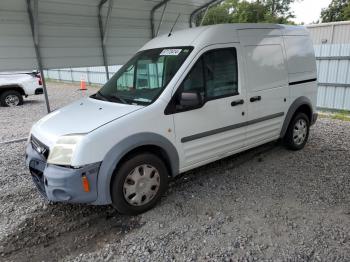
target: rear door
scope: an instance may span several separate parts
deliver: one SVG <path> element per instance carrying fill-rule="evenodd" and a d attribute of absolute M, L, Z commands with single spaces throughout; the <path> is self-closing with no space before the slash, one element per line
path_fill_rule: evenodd
<path fill-rule="evenodd" d="M 245 128 L 239 124 L 246 121 L 246 105 L 245 100 L 246 96 L 245 91 L 242 87 L 242 81 L 240 64 L 242 60 L 240 50 L 238 45 L 231 44 L 229 45 L 212 46 L 203 50 L 192 63 L 192 67 L 184 77 L 175 95 L 178 96 L 183 92 L 190 92 L 195 91 L 200 93 L 204 101 L 202 105 L 198 108 L 188 108 L 184 110 L 179 110 L 174 113 L 174 119 L 177 147 L 182 151 L 180 155 L 181 161 L 181 171 L 215 160 L 238 150 L 245 146 Z"/>

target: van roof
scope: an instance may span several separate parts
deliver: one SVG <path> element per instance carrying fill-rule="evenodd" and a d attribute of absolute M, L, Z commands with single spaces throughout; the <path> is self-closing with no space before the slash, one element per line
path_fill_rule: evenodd
<path fill-rule="evenodd" d="M 176 31 L 169 36 L 168 34 L 157 37 L 153 39 L 143 46 L 140 50 L 165 47 L 188 46 L 198 47 L 221 43 L 239 42 L 238 32 L 241 30 L 249 30 L 252 35 L 278 36 L 285 35 L 293 36 L 300 35 L 309 35 L 309 34 L 306 28 L 302 26 L 297 26 L 276 24 L 252 23 L 238 23 L 234 24 L 221 24 L 199 27 Z"/>

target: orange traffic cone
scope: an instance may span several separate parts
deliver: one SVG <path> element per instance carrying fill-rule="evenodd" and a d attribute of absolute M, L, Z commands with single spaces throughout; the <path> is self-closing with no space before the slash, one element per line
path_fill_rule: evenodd
<path fill-rule="evenodd" d="M 84 78 L 82 75 L 80 83 L 80 90 L 83 91 L 87 90 L 86 85 L 86 83 Z"/>

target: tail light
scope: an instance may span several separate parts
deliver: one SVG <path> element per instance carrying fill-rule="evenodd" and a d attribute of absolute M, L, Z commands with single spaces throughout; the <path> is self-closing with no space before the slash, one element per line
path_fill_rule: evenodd
<path fill-rule="evenodd" d="M 40 73 L 38 73 L 37 75 L 36 73 L 36 77 L 38 80 L 38 84 L 41 85 L 42 85 L 42 79 Z"/>

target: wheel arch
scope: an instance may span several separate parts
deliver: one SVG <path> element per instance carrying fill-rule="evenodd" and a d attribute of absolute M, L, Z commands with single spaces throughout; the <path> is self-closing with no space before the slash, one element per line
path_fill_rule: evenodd
<path fill-rule="evenodd" d="M 21 86 L 17 85 L 3 85 L 1 86 L 0 87 L 0 94 L 1 94 L 6 91 L 14 90 L 19 92 L 22 96 L 25 96 L 26 95 L 24 90 Z"/>
<path fill-rule="evenodd" d="M 98 197 L 94 204 L 98 205 L 109 204 L 111 203 L 110 185 L 112 180 L 113 174 L 115 170 L 123 160 L 133 154 L 140 152 L 151 152 L 162 158 L 165 162 L 171 176 L 177 176 L 179 169 L 179 157 L 175 147 L 166 137 L 153 133 L 141 133 L 132 135 L 124 139 L 112 147 L 102 161 L 97 181 Z"/>
<path fill-rule="evenodd" d="M 289 108 L 289 109 L 286 115 L 281 131 L 280 136 L 281 138 L 285 136 L 286 132 L 291 121 L 296 113 L 301 112 L 305 113 L 309 118 L 311 124 L 311 122 L 313 118 L 313 109 L 312 104 L 309 98 L 303 96 L 294 100 L 294 101 Z"/>

